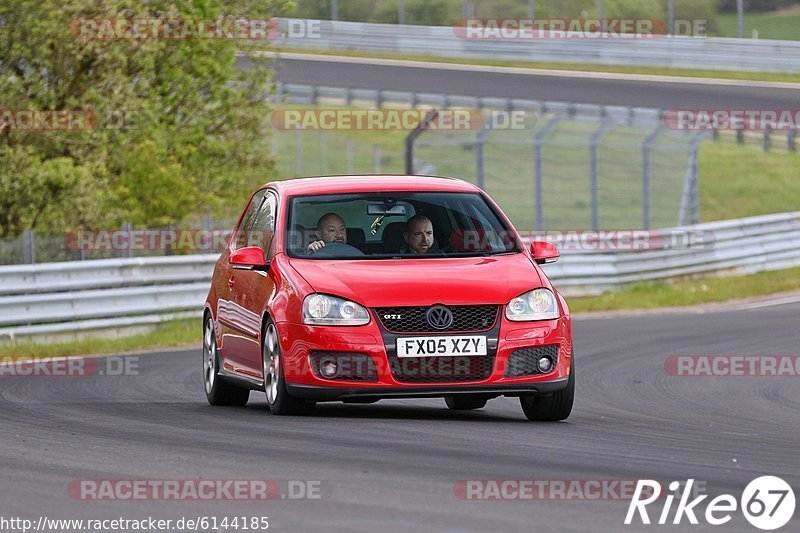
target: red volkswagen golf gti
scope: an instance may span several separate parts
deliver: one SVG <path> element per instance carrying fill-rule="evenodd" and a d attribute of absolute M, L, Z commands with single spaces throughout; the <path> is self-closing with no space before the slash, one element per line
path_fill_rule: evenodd
<path fill-rule="evenodd" d="M 319 401 L 372 402 L 386 398 L 443 397 L 450 409 L 479 409 L 498 396 L 519 397 L 524 414 L 531 420 L 563 420 L 569 416 L 573 403 L 575 380 L 569 308 L 538 266 L 558 259 L 558 251 L 548 242 L 534 242 L 528 250 L 500 208 L 480 188 L 458 179 L 412 176 L 336 176 L 299 179 L 270 183 L 253 193 L 226 248 L 216 265 L 204 312 L 203 376 L 207 398 L 212 405 L 245 405 L 251 390 L 264 390 L 272 414 L 305 414 Z"/>

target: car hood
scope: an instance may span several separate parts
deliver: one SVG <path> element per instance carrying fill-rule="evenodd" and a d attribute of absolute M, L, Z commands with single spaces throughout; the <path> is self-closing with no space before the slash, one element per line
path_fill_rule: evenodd
<path fill-rule="evenodd" d="M 290 264 L 311 286 L 315 292 L 325 293 L 346 298 L 370 307 L 427 305 L 438 303 L 453 305 L 476 304 L 504 304 L 525 291 L 543 286 L 539 273 L 529 258 L 523 252 L 511 255 L 462 258 L 363 260 L 329 260 L 291 259 Z"/>

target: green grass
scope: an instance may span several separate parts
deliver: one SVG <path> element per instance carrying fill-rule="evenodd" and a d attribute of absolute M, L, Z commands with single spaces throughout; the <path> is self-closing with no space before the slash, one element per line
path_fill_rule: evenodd
<path fill-rule="evenodd" d="M 709 142 L 701 143 L 699 155 L 699 168 L 701 215 L 701 221 L 712 221 L 800 210 L 800 154 L 788 152 L 765 152 L 754 146 L 743 146 L 725 142 Z"/>
<path fill-rule="evenodd" d="M 86 338 L 69 342 L 59 342 L 50 344 L 30 342 L 0 345 L 0 357 L 46 357 L 76 355 L 110 354 L 161 349 L 195 345 L 199 346 L 202 334 L 201 325 L 199 318 L 174 320 L 158 324 L 151 332 L 118 338 Z"/>
<path fill-rule="evenodd" d="M 750 38 L 753 34 L 753 29 L 758 30 L 758 39 L 800 40 L 800 8 L 794 8 L 764 13 L 746 13 L 744 21 L 744 38 Z M 720 35 L 724 37 L 738 37 L 738 29 L 737 15 L 733 13 L 719 14 L 717 19 Z"/>
<path fill-rule="evenodd" d="M 491 59 L 455 58 L 435 55 L 405 54 L 353 51 L 349 50 L 316 50 L 289 48 L 282 48 L 277 51 L 355 57 L 369 57 L 374 58 L 457 64 L 480 65 L 537 69 L 609 73 L 652 75 L 757 81 L 765 81 L 791 83 L 800 83 L 800 74 L 747 71 L 736 71 L 697 69 L 685 69 L 669 67 L 649 67 L 618 65 L 602 65 L 566 62 L 562 63 Z"/>
<path fill-rule="evenodd" d="M 800 289 L 800 267 L 776 271 L 763 272 L 746 276 L 709 278 L 684 281 L 633 284 L 618 291 L 608 292 L 598 296 L 578 298 L 569 298 L 568 302 L 571 312 L 576 313 L 591 311 L 630 309 L 647 309 L 663 307 L 686 306 L 744 298 Z"/>

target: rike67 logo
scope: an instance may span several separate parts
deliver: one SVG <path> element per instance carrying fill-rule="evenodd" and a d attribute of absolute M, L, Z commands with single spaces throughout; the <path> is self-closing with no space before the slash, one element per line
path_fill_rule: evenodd
<path fill-rule="evenodd" d="M 690 500 L 695 479 L 688 479 L 685 484 L 674 480 L 668 486 L 669 492 L 663 500 L 663 506 L 655 519 L 657 524 L 662 525 L 668 524 L 679 525 L 683 523 L 684 517 L 691 525 L 698 525 L 701 518 L 709 525 L 724 525 L 733 520 L 733 515 L 740 509 L 747 521 L 753 526 L 761 530 L 775 530 L 784 526 L 792 519 L 795 509 L 795 495 L 790 485 L 781 478 L 773 476 L 762 476 L 751 481 L 743 491 L 740 502 L 731 494 L 722 494 L 705 503 L 705 511 L 701 512 L 702 505 L 708 495 L 700 495 Z M 657 501 L 661 504 L 662 487 L 659 482 L 652 480 L 639 480 L 626 516 L 624 524 L 628 525 L 635 523 L 637 518 L 643 524 L 648 525 L 652 523 L 647 507 Z M 673 514 L 672 506 L 676 498 L 678 502 Z"/>

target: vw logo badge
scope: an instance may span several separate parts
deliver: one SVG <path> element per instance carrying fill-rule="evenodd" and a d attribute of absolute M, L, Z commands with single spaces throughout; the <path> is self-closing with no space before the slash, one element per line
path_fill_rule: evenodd
<path fill-rule="evenodd" d="M 435 305 L 428 309 L 426 316 L 428 324 L 433 328 L 439 330 L 444 330 L 451 327 L 454 319 L 451 310 L 442 305 Z"/>

